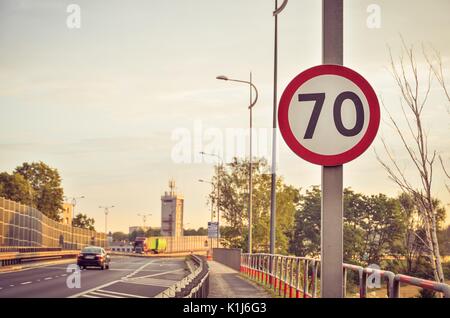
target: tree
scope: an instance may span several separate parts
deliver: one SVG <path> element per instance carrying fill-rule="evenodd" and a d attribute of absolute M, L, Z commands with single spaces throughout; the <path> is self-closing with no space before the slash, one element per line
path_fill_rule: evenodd
<path fill-rule="evenodd" d="M 117 242 L 124 241 L 128 241 L 128 234 L 118 231 L 120 232 L 114 232 L 112 235 L 113 241 Z"/>
<path fill-rule="evenodd" d="M 295 217 L 294 230 L 291 238 L 289 251 L 299 256 L 305 256 L 318 257 L 320 254 L 320 235 L 321 213 L 321 192 L 319 186 L 313 186 L 310 190 L 306 190 L 305 194 L 301 196 L 299 208 L 296 212 Z"/>
<path fill-rule="evenodd" d="M 161 230 L 159 229 L 150 228 L 146 231 L 145 236 L 161 236 Z"/>
<path fill-rule="evenodd" d="M 92 218 L 88 218 L 86 214 L 78 213 L 73 220 L 73 226 L 76 227 L 90 230 L 95 231 L 95 227 L 94 226 L 95 220 Z"/>
<path fill-rule="evenodd" d="M 54 220 L 59 221 L 63 203 L 63 190 L 61 186 L 61 179 L 58 171 L 42 162 L 24 163 L 15 169 L 14 173 L 22 175 L 30 184 L 34 192 L 34 204 L 36 208 L 48 217 Z"/>
<path fill-rule="evenodd" d="M 383 194 L 379 194 L 365 197 L 366 207 L 363 212 L 363 217 L 361 220 L 361 227 L 364 232 L 364 245 L 363 249 L 367 254 L 362 257 L 368 264 L 381 264 L 382 256 L 395 254 L 396 245 L 400 239 L 404 236 L 405 228 L 405 221 L 402 214 L 398 200 L 390 198 Z"/>
<path fill-rule="evenodd" d="M 136 230 L 129 234 L 129 240 L 130 242 L 134 242 L 137 236 L 138 237 L 142 237 L 146 236 L 146 233 L 141 229 L 137 230 Z"/>
<path fill-rule="evenodd" d="M 402 191 L 410 196 L 414 201 L 425 231 L 425 241 L 430 252 L 428 256 L 434 273 L 435 282 L 445 282 L 437 234 L 438 230 L 437 215 L 438 211 L 432 196 L 433 174 L 434 165 L 438 151 L 430 149 L 429 139 L 424 124 L 423 110 L 427 103 L 431 87 L 431 78 L 434 71 L 432 64 L 429 64 L 426 72 L 427 80 L 424 85 L 419 81 L 420 75 L 416 60 L 416 55 L 413 47 L 407 47 L 406 43 L 402 40 L 402 50 L 397 66 L 391 52 L 390 59 L 392 75 L 400 91 L 400 104 L 406 129 L 402 129 L 400 124 L 389 111 L 393 107 L 387 107 L 383 104 L 389 119 L 405 150 L 411 166 L 414 167 L 417 177 L 413 178 L 407 176 L 383 138 L 382 140 L 387 159 L 383 160 L 377 154 L 377 158 L 388 174 L 389 178 L 397 184 Z"/>
<path fill-rule="evenodd" d="M 4 172 L 0 174 L 0 196 L 13 201 L 19 202 L 26 205 L 32 206 L 33 204 L 34 191 L 31 186 L 25 178 L 21 175 L 16 173 L 10 174 Z"/>
<path fill-rule="evenodd" d="M 221 215 L 225 221 L 226 225 L 221 227 L 221 235 L 224 246 L 240 248 L 248 251 L 248 184 L 249 176 L 248 169 L 249 163 L 248 159 L 235 159 L 223 167 L 217 167 L 213 182 L 216 190 L 219 181 L 220 190 L 219 203 Z M 253 182 L 252 232 L 253 250 L 259 252 L 268 251 L 269 247 L 270 205 L 270 195 L 271 179 L 270 170 L 266 160 L 254 157 L 252 170 Z M 294 218 L 295 206 L 299 196 L 298 190 L 293 187 L 285 185 L 282 178 L 277 178 L 277 218 L 276 223 L 277 229 L 276 248 L 278 253 L 288 252 L 288 239 Z M 210 203 L 217 207 L 217 191 L 212 191 L 209 196 Z"/>
<path fill-rule="evenodd" d="M 404 222 L 398 200 L 394 198 L 389 198 L 382 194 L 368 196 L 355 192 L 347 187 L 344 191 L 344 261 L 363 265 L 380 264 L 384 256 L 393 254 L 396 250 L 396 244 L 404 234 Z M 299 207 L 295 215 L 294 230 L 290 242 L 290 252 L 296 255 L 318 257 L 320 253 L 321 193 L 319 186 L 314 186 L 301 196 Z"/>
<path fill-rule="evenodd" d="M 208 230 L 205 228 L 201 227 L 196 230 L 197 229 L 188 229 L 184 230 L 184 236 L 203 236 L 208 235 Z"/>

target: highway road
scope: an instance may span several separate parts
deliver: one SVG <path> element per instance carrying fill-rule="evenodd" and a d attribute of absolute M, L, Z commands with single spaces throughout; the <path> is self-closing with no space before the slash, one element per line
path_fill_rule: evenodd
<path fill-rule="evenodd" d="M 91 298 L 143 298 L 154 297 L 190 273 L 186 266 L 184 258 L 149 258 L 118 256 L 111 256 L 110 270 L 91 268 L 79 272 L 79 288 L 73 284 L 67 284 L 67 281 L 75 282 L 72 269 L 68 271 L 68 265 L 76 263 L 52 265 L 6 273 L 0 273 L 0 298 L 64 298 L 68 297 Z"/>

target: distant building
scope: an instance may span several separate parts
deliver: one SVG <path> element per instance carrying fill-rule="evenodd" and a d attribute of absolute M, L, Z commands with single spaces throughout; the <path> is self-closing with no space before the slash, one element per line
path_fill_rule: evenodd
<path fill-rule="evenodd" d="M 184 198 L 179 194 L 175 193 L 175 181 L 171 180 L 169 184 L 170 191 L 165 193 L 161 198 L 161 236 L 183 236 L 183 224 L 184 202 Z"/>
<path fill-rule="evenodd" d="M 62 218 L 60 222 L 63 224 L 70 225 L 71 225 L 71 221 L 73 216 L 73 205 L 69 203 L 63 203 Z"/>
<path fill-rule="evenodd" d="M 148 231 L 149 227 L 145 226 L 147 227 L 141 226 L 130 226 L 129 229 L 129 234 L 131 234 L 136 231 L 141 231 L 145 232 Z"/>

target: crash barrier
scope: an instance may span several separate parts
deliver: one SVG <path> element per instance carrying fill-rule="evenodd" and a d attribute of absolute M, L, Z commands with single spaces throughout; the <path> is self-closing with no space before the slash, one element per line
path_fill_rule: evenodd
<path fill-rule="evenodd" d="M 113 252 L 119 252 L 128 253 L 132 253 L 133 251 L 133 247 L 131 246 L 109 246 L 109 248 L 108 249 Z"/>
<path fill-rule="evenodd" d="M 298 298 L 316 298 L 320 292 L 318 289 L 318 279 L 320 276 L 320 260 L 315 258 L 276 255 L 269 254 L 260 253 L 256 254 L 242 254 L 240 270 L 243 274 L 263 284 L 271 287 L 275 293 L 283 297 Z M 450 298 L 450 285 L 399 274 L 395 274 L 392 272 L 369 267 L 364 267 L 343 263 L 343 295 L 347 297 L 348 281 L 347 277 L 351 271 L 356 275 L 357 284 L 359 289 L 358 296 L 366 299 L 369 280 L 378 280 L 385 283 L 386 295 L 390 298 L 400 298 L 400 293 L 401 285 L 411 285 L 419 287 L 439 293 L 445 298 Z"/>
<path fill-rule="evenodd" d="M 209 293 L 209 267 L 206 260 L 205 256 L 193 255 L 189 255 L 190 259 L 195 267 L 190 274 L 163 292 L 156 296 L 156 298 L 207 298 Z"/>
<path fill-rule="evenodd" d="M 20 252 L 18 253 L 41 252 L 56 251 L 60 251 L 63 249 L 60 247 L 27 247 L 7 246 L 0 246 L 0 253 L 3 252 Z"/>
<path fill-rule="evenodd" d="M 40 247 L 59 247 L 63 249 L 80 249 L 87 245 L 95 245 L 104 247 L 106 242 L 106 237 L 105 233 L 99 233 L 85 229 L 83 229 L 60 223 L 47 217 L 37 209 L 0 197 L 0 246 Z"/>
<path fill-rule="evenodd" d="M 240 271 L 242 249 L 236 248 L 213 248 L 213 260 L 218 262 L 238 271 Z"/>
<path fill-rule="evenodd" d="M 35 252 L 6 252 L 0 253 L 0 266 L 8 266 L 21 264 L 25 262 L 30 262 L 48 260 L 52 259 L 73 258 L 79 254 L 79 250 L 66 250 L 64 251 L 57 251 Z"/>

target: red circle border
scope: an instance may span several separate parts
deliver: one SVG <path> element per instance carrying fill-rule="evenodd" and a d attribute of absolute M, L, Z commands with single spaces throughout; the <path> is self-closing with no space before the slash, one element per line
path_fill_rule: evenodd
<path fill-rule="evenodd" d="M 375 92 L 372 87 L 365 78 L 355 71 L 344 66 L 331 64 L 325 64 L 312 67 L 302 72 L 298 75 L 288 84 L 281 97 L 278 109 L 278 116 L 279 128 L 284 140 L 292 151 L 305 160 L 311 163 L 324 166 L 337 166 L 352 161 L 366 151 L 376 137 L 380 122 L 380 109 L 378 99 Z M 291 101 L 293 96 L 300 86 L 312 78 L 322 75 L 334 75 L 343 77 L 351 81 L 361 89 L 367 99 L 370 115 L 370 121 L 364 135 L 358 143 L 350 149 L 342 153 L 334 155 L 323 155 L 309 150 L 300 144 L 290 128 L 288 114 Z"/>

